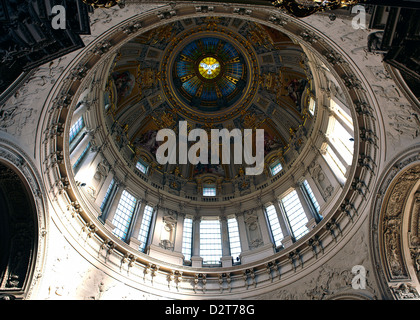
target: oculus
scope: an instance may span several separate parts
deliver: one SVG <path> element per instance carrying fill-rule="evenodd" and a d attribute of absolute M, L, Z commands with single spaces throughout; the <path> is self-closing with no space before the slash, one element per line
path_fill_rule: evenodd
<path fill-rule="evenodd" d="M 217 111 L 229 107 L 235 103 L 242 95 L 247 82 L 247 69 L 242 54 L 237 50 L 233 44 L 226 40 L 215 37 L 201 37 L 190 42 L 183 47 L 177 56 L 173 68 L 173 75 L 174 87 L 182 101 L 190 106 L 203 111 Z"/>
<path fill-rule="evenodd" d="M 212 57 L 207 57 L 203 59 L 202 59 L 198 66 L 200 75 L 204 78 L 207 79 L 213 79 L 217 77 L 220 73 L 221 68 L 220 64 L 216 58 Z"/>

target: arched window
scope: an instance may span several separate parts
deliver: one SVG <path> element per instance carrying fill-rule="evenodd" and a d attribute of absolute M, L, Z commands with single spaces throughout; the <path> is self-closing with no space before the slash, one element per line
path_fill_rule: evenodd
<path fill-rule="evenodd" d="M 338 103 L 334 99 L 330 99 L 330 107 L 332 114 L 329 119 L 327 131 L 326 135 L 329 140 L 322 146 L 324 158 L 337 178 L 341 183 L 345 183 L 347 170 L 352 163 L 354 150 L 354 129 L 353 122 L 347 107 Z"/>
<path fill-rule="evenodd" d="M 336 149 L 343 159 L 346 165 L 350 165 L 352 162 L 354 146 L 354 141 L 353 136 L 334 118 L 330 119 L 331 132 L 329 135 L 329 139 L 332 144 Z"/>
<path fill-rule="evenodd" d="M 138 239 L 140 242 L 139 251 L 144 252 L 146 248 L 147 243 L 150 231 L 151 224 L 153 213 L 154 211 L 152 206 L 146 205 L 144 211 L 141 225 L 139 234 Z"/>
<path fill-rule="evenodd" d="M 314 212 L 319 215 L 320 210 L 320 206 L 309 184 L 307 180 L 304 180 L 302 184 L 302 188 L 308 200 L 309 205 L 313 208 Z"/>
<path fill-rule="evenodd" d="M 273 176 L 277 175 L 282 169 L 282 167 L 279 161 L 275 162 L 271 167 L 270 165 L 270 169 L 272 176 Z"/>
<path fill-rule="evenodd" d="M 71 126 L 69 134 L 69 142 L 72 143 L 73 141 L 85 126 L 84 119 L 82 115 L 75 123 Z"/>
<path fill-rule="evenodd" d="M 323 156 L 333 172 L 336 176 L 340 182 L 344 183 L 345 179 L 346 168 L 345 167 L 337 156 L 333 149 L 332 149 L 330 145 L 326 144 L 325 149 L 325 153 L 324 151 Z"/>
<path fill-rule="evenodd" d="M 308 221 L 307 217 L 298 196 L 298 195 L 295 189 L 288 194 L 280 200 L 288 220 L 294 236 L 295 240 L 297 240 L 307 233 L 309 231 L 306 225 Z"/>
<path fill-rule="evenodd" d="M 75 175 L 76 174 L 79 168 L 79 166 L 83 160 L 86 156 L 88 152 L 91 147 L 91 143 L 89 142 L 79 157 L 73 165 L 73 170 Z"/>
<path fill-rule="evenodd" d="M 146 174 L 148 170 L 148 166 L 143 163 L 142 161 L 138 161 L 136 164 L 136 168 L 141 172 L 144 174 Z"/>
<path fill-rule="evenodd" d="M 125 190 L 122 193 L 122 194 L 118 205 L 112 222 L 115 227 L 113 231 L 114 235 L 115 235 L 119 238 L 124 241 L 126 238 L 129 227 L 133 216 L 134 210 L 136 206 L 137 201 L 134 196 Z"/>
<path fill-rule="evenodd" d="M 203 187 L 203 196 L 216 196 L 216 187 L 212 186 L 205 186 L 207 187 Z"/>
<path fill-rule="evenodd" d="M 266 206 L 265 210 L 267 217 L 274 242 L 277 248 L 278 247 L 282 246 L 283 235 L 280 224 L 278 218 L 276 210 L 274 206 L 275 205 L 271 205 L 267 207 Z"/>
<path fill-rule="evenodd" d="M 203 259 L 203 265 L 209 265 L 220 264 L 220 258 L 222 257 L 222 253 L 221 230 L 220 221 L 216 219 L 203 219 L 200 223 L 200 255 Z"/>
<path fill-rule="evenodd" d="M 111 192 L 113 188 L 115 183 L 114 179 L 112 179 L 109 185 L 103 200 L 100 207 L 101 212 L 103 212 L 105 208 L 105 207 L 110 199 Z"/>

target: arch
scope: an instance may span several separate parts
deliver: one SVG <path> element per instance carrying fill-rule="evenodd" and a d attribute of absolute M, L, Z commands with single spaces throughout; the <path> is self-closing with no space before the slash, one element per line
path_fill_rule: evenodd
<path fill-rule="evenodd" d="M 29 298 L 36 286 L 41 275 L 46 246 L 47 229 L 44 203 L 41 197 L 42 188 L 38 182 L 38 177 L 31 164 L 27 161 L 27 157 L 19 151 L 3 146 L 0 141 L 0 220 L 1 226 L 0 233 L 0 299 L 12 300 Z"/>
<path fill-rule="evenodd" d="M 419 231 L 419 203 L 420 165 L 418 151 L 414 150 L 401 157 L 390 166 L 383 178 L 377 192 L 377 197 L 370 218 L 371 237 L 370 241 L 372 257 L 376 267 L 376 277 L 382 288 L 383 298 L 392 299 L 416 299 L 420 297 L 419 273 L 420 269 L 419 262 L 420 243 L 418 239 Z"/>

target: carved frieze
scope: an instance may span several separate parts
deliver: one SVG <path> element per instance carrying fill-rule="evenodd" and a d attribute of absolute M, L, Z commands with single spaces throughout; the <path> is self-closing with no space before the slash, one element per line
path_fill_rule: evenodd
<path fill-rule="evenodd" d="M 259 247 L 263 245 L 263 242 L 260 228 L 258 218 L 257 212 L 254 210 L 249 210 L 251 211 L 244 212 L 244 219 L 247 232 L 249 246 L 251 250 Z"/>

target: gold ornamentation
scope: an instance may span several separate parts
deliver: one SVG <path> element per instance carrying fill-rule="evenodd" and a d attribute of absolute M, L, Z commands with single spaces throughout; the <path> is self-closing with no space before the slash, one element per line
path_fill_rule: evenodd
<path fill-rule="evenodd" d="M 277 0 L 272 3 L 276 7 L 284 9 L 293 15 L 297 17 L 305 17 L 313 14 L 317 12 L 322 12 L 328 10 L 333 10 L 354 5 L 361 3 L 365 3 L 367 0 L 331 0 L 327 1 L 323 0 Z"/>
<path fill-rule="evenodd" d="M 90 5 L 95 8 L 108 8 L 112 7 L 116 5 L 119 5 L 121 8 L 124 7 L 124 0 L 82 0 L 85 4 Z"/>

